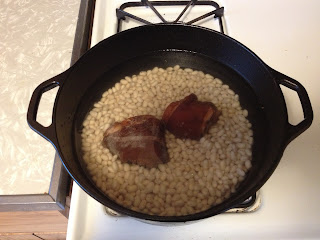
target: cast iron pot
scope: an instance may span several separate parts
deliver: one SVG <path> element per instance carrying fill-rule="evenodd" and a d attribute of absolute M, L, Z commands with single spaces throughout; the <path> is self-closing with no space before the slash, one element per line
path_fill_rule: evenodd
<path fill-rule="evenodd" d="M 235 40 L 221 33 L 201 27 L 171 24 L 149 25 L 131 29 L 112 36 L 104 40 L 91 49 L 66 71 L 40 84 L 35 90 L 31 98 L 27 116 L 27 120 L 31 128 L 52 143 L 58 152 L 63 164 L 70 175 L 79 186 L 91 196 L 104 205 L 120 213 L 141 219 L 168 222 L 181 222 L 202 219 L 221 213 L 242 202 L 259 190 L 275 170 L 287 144 L 308 128 L 312 124 L 313 114 L 311 104 L 306 91 L 300 83 L 270 68 L 249 49 Z M 94 102 L 98 100 L 103 92 L 112 86 L 123 77 L 132 75 L 156 66 L 165 68 L 176 64 L 205 72 L 220 78 L 234 90 L 239 96 L 242 107 L 248 109 L 249 114 L 248 118 L 252 124 L 254 142 L 252 151 L 253 165 L 246 178 L 232 196 L 224 202 L 205 211 L 185 216 L 154 216 L 136 212 L 119 205 L 110 199 L 99 190 L 92 181 L 84 167 L 80 149 L 81 142 L 80 135 L 84 118 L 91 108 Z M 283 85 L 297 92 L 300 99 L 304 114 L 304 120 L 294 126 L 288 123 L 288 119 L 286 105 L 279 85 Z M 51 125 L 46 128 L 36 121 L 38 107 L 42 94 L 56 86 L 60 86 L 55 100 Z"/>

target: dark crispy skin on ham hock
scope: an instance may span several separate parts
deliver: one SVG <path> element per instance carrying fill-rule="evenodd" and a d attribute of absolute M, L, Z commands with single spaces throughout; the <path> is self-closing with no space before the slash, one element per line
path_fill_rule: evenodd
<path fill-rule="evenodd" d="M 124 121 L 115 123 L 104 132 L 103 145 L 109 149 L 111 153 L 119 156 L 120 160 L 124 163 L 128 163 L 137 164 L 149 168 L 157 167 L 160 164 L 168 162 L 169 158 L 165 141 L 165 129 L 162 121 L 150 115 L 140 115 L 142 116 L 137 116 L 126 119 Z"/>
<path fill-rule="evenodd" d="M 195 140 L 199 140 L 207 132 L 210 127 L 217 122 L 219 117 L 221 113 L 212 102 L 203 102 L 199 101 L 196 95 L 192 93 L 190 95 L 179 101 L 169 104 L 164 113 L 162 119 L 165 124 L 167 130 L 169 131 L 175 136 L 179 138 L 189 138 Z"/>

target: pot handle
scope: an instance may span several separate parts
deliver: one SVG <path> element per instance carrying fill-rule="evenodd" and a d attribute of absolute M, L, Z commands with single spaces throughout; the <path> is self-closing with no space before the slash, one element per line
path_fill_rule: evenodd
<path fill-rule="evenodd" d="M 291 89 L 292 90 L 297 92 L 300 101 L 302 106 L 304 117 L 304 118 L 301 122 L 296 125 L 293 125 L 288 122 L 287 124 L 288 126 L 287 134 L 286 139 L 286 144 L 288 144 L 303 132 L 310 127 L 311 124 L 313 120 L 313 112 L 310 100 L 306 90 L 305 89 L 302 84 L 295 80 L 283 74 L 272 69 L 276 78 L 277 82 L 282 85 Z"/>
<path fill-rule="evenodd" d="M 60 88 L 63 84 L 63 82 L 67 77 L 70 69 L 69 69 L 64 72 L 40 84 L 34 91 L 31 97 L 27 113 L 27 121 L 29 125 L 32 129 L 50 142 L 51 142 L 55 147 L 57 143 L 55 131 L 55 125 L 53 117 L 50 126 L 45 127 L 38 122 L 36 120 L 39 104 L 43 93 L 47 92 L 55 87 L 60 86 Z"/>

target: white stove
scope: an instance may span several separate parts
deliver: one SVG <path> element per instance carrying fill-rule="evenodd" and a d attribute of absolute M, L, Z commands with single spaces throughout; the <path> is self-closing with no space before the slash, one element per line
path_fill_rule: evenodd
<path fill-rule="evenodd" d="M 317 12 L 320 8 L 320 2 L 316 0 L 304 2 L 303 7 L 300 1 L 294 0 L 273 1 L 267 0 L 255 1 L 251 0 L 222 0 L 217 2 L 224 10 L 223 24 L 225 33 L 241 42 L 252 50 L 269 66 L 301 82 L 308 92 L 314 111 L 314 121 L 311 127 L 288 146 L 275 172 L 259 192 L 257 201 L 253 212 L 247 213 L 226 213 L 192 223 L 184 223 L 161 226 L 142 222 L 127 216 L 113 216 L 106 212 L 106 208 L 89 196 L 75 184 L 73 188 L 68 228 L 67 239 L 170 239 L 297 239 L 320 238 L 320 173 L 320 126 L 319 122 L 320 112 L 320 98 L 318 92 L 320 88 L 320 43 L 320 16 Z M 116 33 L 117 29 L 116 9 L 128 1 L 118 0 L 96 0 L 91 46 Z M 300 122 L 303 116 L 300 104 L 295 92 L 282 87 L 288 107 L 289 121 L 293 124 Z M 142 7 L 127 7 L 125 11 L 153 23 L 161 22 L 158 16 L 148 8 Z M 191 9 L 187 10 L 180 20 L 187 22 L 215 9 L 210 6 L 196 6 Z M 185 6 L 175 6 L 165 7 L 160 6 L 155 7 L 167 21 L 174 21 Z M 219 20 L 210 17 L 196 24 L 220 31 Z M 139 21 L 127 19 L 120 24 L 122 30 L 141 25 Z"/>

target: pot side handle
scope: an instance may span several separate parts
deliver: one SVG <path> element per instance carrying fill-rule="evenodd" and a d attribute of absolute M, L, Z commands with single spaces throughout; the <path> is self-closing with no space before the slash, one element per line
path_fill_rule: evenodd
<path fill-rule="evenodd" d="M 70 68 L 64 72 L 40 84 L 34 91 L 31 97 L 27 113 L 27 120 L 28 124 L 32 129 L 50 142 L 55 146 L 57 145 L 55 130 L 55 125 L 53 117 L 50 126 L 45 127 L 38 122 L 36 120 L 39 104 L 43 93 L 44 93 L 58 86 L 60 87 L 63 85 L 63 81 L 67 78 Z"/>
<path fill-rule="evenodd" d="M 272 69 L 272 71 L 278 83 L 284 86 L 289 88 L 297 93 L 303 110 L 304 118 L 301 122 L 296 125 L 293 125 L 288 122 L 287 124 L 288 126 L 287 134 L 286 139 L 286 144 L 288 144 L 303 132 L 307 129 L 309 128 L 312 123 L 313 119 L 313 112 L 310 100 L 306 90 L 305 89 L 302 84 L 295 80 L 283 74 Z"/>

